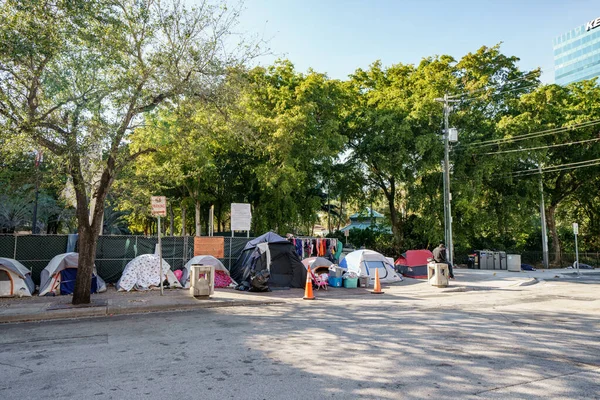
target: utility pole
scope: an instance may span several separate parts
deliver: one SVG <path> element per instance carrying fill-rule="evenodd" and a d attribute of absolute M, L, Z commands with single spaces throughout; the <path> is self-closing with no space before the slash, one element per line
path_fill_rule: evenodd
<path fill-rule="evenodd" d="M 451 109 L 450 102 L 455 102 L 458 100 L 450 100 L 446 93 L 443 98 L 436 98 L 435 100 L 443 103 L 444 121 L 444 172 L 443 182 L 444 198 L 444 215 L 445 237 L 445 244 L 448 250 L 447 253 L 448 261 L 453 264 L 453 253 L 454 255 L 452 228 L 451 198 L 450 183 L 450 166 L 449 155 L 450 139 L 449 116 Z"/>
<path fill-rule="evenodd" d="M 538 165 L 538 168 L 540 175 L 539 183 L 541 200 L 540 198 L 540 213 L 542 237 L 543 262 L 544 269 L 549 269 L 548 243 L 547 238 L 547 231 L 545 215 L 545 206 L 543 189 L 542 170 L 541 165 Z"/>

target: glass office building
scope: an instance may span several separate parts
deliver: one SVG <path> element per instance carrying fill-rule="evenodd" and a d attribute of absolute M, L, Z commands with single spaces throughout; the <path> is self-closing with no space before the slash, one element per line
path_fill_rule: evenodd
<path fill-rule="evenodd" d="M 600 17 L 586 23 L 554 39 L 553 44 L 554 50 L 555 72 L 555 83 L 561 85 L 588 79 L 596 77 L 600 77 Z"/>

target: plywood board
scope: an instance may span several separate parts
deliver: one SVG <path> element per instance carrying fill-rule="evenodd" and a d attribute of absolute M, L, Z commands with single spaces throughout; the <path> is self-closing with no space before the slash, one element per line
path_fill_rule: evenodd
<path fill-rule="evenodd" d="M 201 255 L 209 255 L 213 256 L 217 258 L 224 258 L 224 237 L 194 237 L 194 256 Z"/>

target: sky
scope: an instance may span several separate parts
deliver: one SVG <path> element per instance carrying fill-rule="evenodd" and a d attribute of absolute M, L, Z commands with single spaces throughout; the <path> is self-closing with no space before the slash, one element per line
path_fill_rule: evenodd
<path fill-rule="evenodd" d="M 448 54 L 458 59 L 484 45 L 489 46 L 502 42 L 502 53 L 520 57 L 520 66 L 524 71 L 542 67 L 542 82 L 552 83 L 554 79 L 552 40 L 557 36 L 600 16 L 600 0 L 593 0 L 395 0 L 246 0 L 237 30 L 242 33 L 255 34 L 267 40 L 272 54 L 261 57 L 257 62 L 266 66 L 278 58 L 287 58 L 303 73 L 310 68 L 336 79 L 344 79 L 358 68 L 365 68 L 378 59 L 385 65 L 400 63 L 418 63 L 422 58 L 435 55 Z"/>

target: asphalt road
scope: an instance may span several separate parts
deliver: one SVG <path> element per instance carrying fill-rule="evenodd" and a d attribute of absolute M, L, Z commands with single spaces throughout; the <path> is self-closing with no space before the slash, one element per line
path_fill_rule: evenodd
<path fill-rule="evenodd" d="M 600 285 L 561 281 L 510 290 L 419 295 L 413 292 L 404 295 L 360 296 L 276 305 L 201 310 L 197 311 L 23 324 L 0 325 L 0 398 L 5 400 L 34 398 L 103 399 L 274 399 L 527 398 L 600 399 Z"/>

